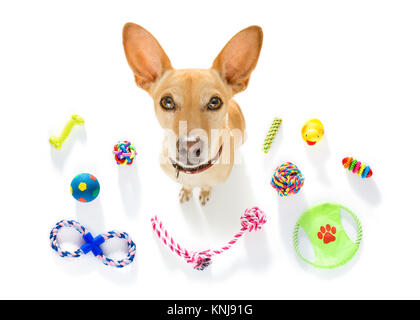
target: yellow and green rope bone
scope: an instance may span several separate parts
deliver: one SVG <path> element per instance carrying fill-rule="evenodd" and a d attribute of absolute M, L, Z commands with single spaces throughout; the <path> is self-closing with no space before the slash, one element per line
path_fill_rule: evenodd
<path fill-rule="evenodd" d="M 268 132 L 264 141 L 263 148 L 264 153 L 268 153 L 269 149 L 270 149 L 276 135 L 282 122 L 282 120 L 283 119 L 275 117 L 273 121 Z"/>

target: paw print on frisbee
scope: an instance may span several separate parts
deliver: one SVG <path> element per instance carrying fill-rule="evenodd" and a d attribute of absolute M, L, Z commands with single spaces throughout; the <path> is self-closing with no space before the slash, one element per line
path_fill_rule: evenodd
<path fill-rule="evenodd" d="M 327 244 L 336 240 L 336 237 L 333 235 L 336 234 L 336 228 L 333 226 L 332 228 L 328 223 L 325 227 L 323 226 L 320 227 L 320 230 L 317 234 L 318 238 L 323 241 L 324 244 Z"/>
<path fill-rule="evenodd" d="M 356 253 L 358 251 L 362 237 L 362 228 L 359 220 L 355 214 L 347 208 L 339 204 L 333 203 L 323 203 L 323 204 L 308 208 L 300 217 L 296 223 L 293 235 L 293 243 L 296 253 L 301 259 L 317 268 L 335 268 L 343 265 L 350 261 Z M 346 233 L 342 224 L 340 210 L 347 212 L 354 219 L 357 229 L 357 238 L 353 241 Z M 315 255 L 314 260 L 310 260 L 302 255 L 299 246 L 299 231 L 302 229 L 309 239 Z"/>

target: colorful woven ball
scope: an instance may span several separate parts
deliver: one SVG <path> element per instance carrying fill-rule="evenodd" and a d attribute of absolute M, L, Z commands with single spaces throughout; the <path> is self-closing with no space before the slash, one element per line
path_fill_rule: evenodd
<path fill-rule="evenodd" d="M 282 197 L 291 195 L 292 194 L 297 194 L 302 187 L 304 183 L 304 178 L 301 172 L 292 162 L 287 162 L 282 164 L 277 168 L 272 177 L 271 184 L 273 188 L 277 190 L 278 194 Z"/>
<path fill-rule="evenodd" d="M 113 152 L 115 156 L 116 163 L 119 165 L 131 165 L 133 162 L 137 154 L 135 147 L 128 141 L 120 141 L 114 146 L 114 150 Z"/>
<path fill-rule="evenodd" d="M 96 177 L 90 174 L 86 173 L 81 173 L 74 177 L 71 183 L 70 189 L 73 197 L 77 200 L 81 202 L 89 202 L 95 199 L 98 195 L 100 190 L 100 186 L 98 181 Z"/>
<path fill-rule="evenodd" d="M 369 166 L 351 157 L 347 157 L 342 160 L 343 167 L 358 175 L 362 178 L 367 178 L 372 177 L 373 173 Z"/>

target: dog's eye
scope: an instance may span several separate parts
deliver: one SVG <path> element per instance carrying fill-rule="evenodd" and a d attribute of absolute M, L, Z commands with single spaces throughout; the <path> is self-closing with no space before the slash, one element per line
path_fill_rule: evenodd
<path fill-rule="evenodd" d="M 212 97 L 207 105 L 207 108 L 210 110 L 217 110 L 221 108 L 223 104 L 222 100 L 218 97 L 214 96 L 216 97 Z"/>
<path fill-rule="evenodd" d="M 171 97 L 167 96 L 166 96 L 162 98 L 160 102 L 160 106 L 164 109 L 169 111 L 170 110 L 174 110 L 176 106 L 174 101 Z"/>

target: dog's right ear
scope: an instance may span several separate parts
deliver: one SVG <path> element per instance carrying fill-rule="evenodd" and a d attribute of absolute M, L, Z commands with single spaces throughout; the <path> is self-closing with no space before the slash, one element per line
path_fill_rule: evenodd
<path fill-rule="evenodd" d="M 159 79 L 167 70 L 173 69 L 169 59 L 157 40 L 147 30 L 136 24 L 132 23 L 126 23 L 123 29 L 123 44 L 126 57 L 129 65 L 134 73 L 136 85 L 148 91 L 153 83 Z"/>

